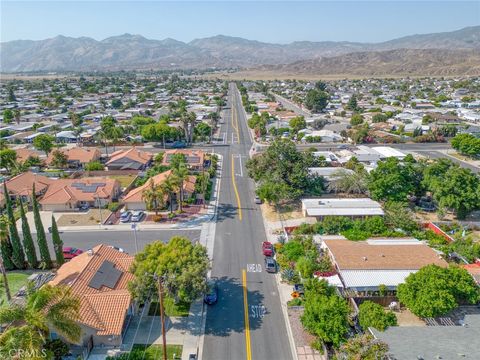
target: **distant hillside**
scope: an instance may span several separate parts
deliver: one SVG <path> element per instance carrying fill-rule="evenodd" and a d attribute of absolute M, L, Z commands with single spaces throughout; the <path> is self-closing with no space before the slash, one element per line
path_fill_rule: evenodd
<path fill-rule="evenodd" d="M 363 76 L 386 76 L 390 75 L 419 76 L 458 76 L 463 75 L 476 76 L 480 75 L 480 50 L 452 50 L 430 49 L 396 49 L 398 50 L 358 52 L 332 57 L 300 61 L 284 65 L 261 66 L 252 70 L 258 72 L 276 74 L 323 75 L 341 74 Z"/>
<path fill-rule="evenodd" d="M 336 57 L 357 52 L 361 52 L 406 49 L 475 50 L 480 50 L 480 25 L 451 32 L 409 36 L 377 44 L 345 42 L 318 42 L 300 41 L 287 44 L 273 44 L 222 35 L 194 40 L 187 44 L 173 39 L 155 40 L 147 39 L 139 35 L 124 34 L 99 41 L 86 37 L 74 38 L 62 36 L 38 41 L 22 40 L 0 43 L 0 65 L 3 72 L 90 70 L 153 69 L 228 67 L 252 67 L 264 65 L 275 65 L 306 61 L 306 64 L 330 57 Z M 412 52 L 404 52 L 403 58 L 415 68 L 412 64 L 416 59 L 405 59 Z"/>

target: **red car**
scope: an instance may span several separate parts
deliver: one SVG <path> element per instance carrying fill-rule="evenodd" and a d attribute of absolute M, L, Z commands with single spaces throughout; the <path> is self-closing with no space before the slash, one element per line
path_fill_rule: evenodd
<path fill-rule="evenodd" d="M 274 252 L 274 248 L 272 244 L 269 242 L 266 241 L 262 243 L 262 249 L 263 255 L 269 257 L 273 256 Z"/>
<path fill-rule="evenodd" d="M 66 260 L 70 260 L 75 257 L 83 253 L 83 251 L 79 249 L 72 247 L 64 247 L 63 250 L 64 259 Z"/>

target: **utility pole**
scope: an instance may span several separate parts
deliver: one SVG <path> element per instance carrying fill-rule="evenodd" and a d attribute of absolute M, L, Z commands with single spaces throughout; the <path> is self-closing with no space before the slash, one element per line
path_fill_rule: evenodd
<path fill-rule="evenodd" d="M 163 360 L 167 360 L 167 348 L 166 343 L 165 322 L 164 310 L 163 295 L 163 278 L 160 276 L 155 276 L 158 282 L 159 302 L 160 311 L 161 319 L 162 332 L 163 350 Z"/>
<path fill-rule="evenodd" d="M 6 274 L 3 262 L 3 259 L 0 255 L 0 272 L 2 273 L 6 296 L 8 302 L 10 302 L 12 298 L 11 299 L 11 295 L 8 282 L 7 274 Z"/>

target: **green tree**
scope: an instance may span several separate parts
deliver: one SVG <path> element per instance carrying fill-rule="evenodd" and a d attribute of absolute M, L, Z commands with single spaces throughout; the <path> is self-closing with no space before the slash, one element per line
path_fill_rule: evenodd
<path fill-rule="evenodd" d="M 335 294 L 327 295 L 306 294 L 304 309 L 304 313 L 301 318 L 301 321 L 306 330 L 319 338 L 322 342 L 330 343 L 335 347 L 339 347 L 341 343 L 345 341 L 349 328 L 348 317 L 350 310 L 346 300 Z"/>
<path fill-rule="evenodd" d="M 9 172 L 13 169 L 17 167 L 17 155 L 15 150 L 10 149 L 6 148 L 7 149 L 0 150 L 0 168 L 4 168 Z"/>
<path fill-rule="evenodd" d="M 354 113 L 351 118 L 350 120 L 350 124 L 353 126 L 359 125 L 363 123 L 364 121 L 364 119 L 362 115 L 357 113 Z"/>
<path fill-rule="evenodd" d="M 38 265 L 38 263 L 36 251 L 32 237 L 30 227 L 25 213 L 23 201 L 19 197 L 18 207 L 20 210 L 20 216 L 22 224 L 23 245 L 25 252 L 26 257 L 30 268 L 36 268 Z"/>
<path fill-rule="evenodd" d="M 278 205 L 282 200 L 290 198 L 289 197 L 290 188 L 284 183 L 279 183 L 271 181 L 265 181 L 260 184 L 256 190 L 257 196 L 263 201 L 265 201 L 271 204 Z"/>
<path fill-rule="evenodd" d="M 150 179 L 149 182 L 148 187 L 143 190 L 142 195 L 142 199 L 146 202 L 148 210 L 154 210 L 156 215 L 158 215 L 158 210 L 164 206 L 164 200 L 165 196 L 164 189 L 161 185 L 158 185 L 154 183 L 153 179 Z"/>
<path fill-rule="evenodd" d="M 5 109 L 3 112 L 3 121 L 6 125 L 7 124 L 11 123 L 14 118 L 14 116 L 13 111 L 9 109 Z"/>
<path fill-rule="evenodd" d="M 117 109 L 121 108 L 123 105 L 122 101 L 120 99 L 114 98 L 116 99 L 112 99 L 111 104 L 112 108 Z"/>
<path fill-rule="evenodd" d="M 34 184 L 32 194 L 32 200 L 34 220 L 37 236 L 37 243 L 39 250 L 41 261 L 40 267 L 43 269 L 49 269 L 52 265 L 51 258 L 47 243 L 45 231 L 41 218 L 39 210 L 38 202 L 36 198 L 35 186 Z"/>
<path fill-rule="evenodd" d="M 61 240 L 56 221 L 53 215 L 52 216 L 52 227 L 51 225 L 52 238 L 53 246 L 56 258 L 56 261 L 57 267 L 60 267 L 65 261 L 63 253 L 63 241 Z"/>
<path fill-rule="evenodd" d="M 302 116 L 298 116 L 291 119 L 290 118 L 289 125 L 292 129 L 293 133 L 297 134 L 299 130 L 305 129 L 307 125 L 304 117 Z"/>
<path fill-rule="evenodd" d="M 434 198 L 438 203 L 440 207 L 453 209 L 459 219 L 464 219 L 468 213 L 480 207 L 480 180 L 478 176 L 473 173 L 470 169 L 463 168 L 451 167 L 445 174 L 443 181 L 436 182 L 434 186 L 430 190 L 433 192 Z"/>
<path fill-rule="evenodd" d="M 119 140 L 120 139 L 124 137 L 124 130 L 122 127 L 118 126 L 115 126 L 111 128 L 108 133 L 113 145 L 113 150 L 115 153 L 115 146 L 116 144 Z"/>
<path fill-rule="evenodd" d="M 355 172 L 351 173 L 341 168 L 333 174 L 333 177 L 328 184 L 328 188 L 330 191 L 351 194 L 359 194 L 366 193 L 368 189 L 367 184 L 367 176 L 366 172 Z"/>
<path fill-rule="evenodd" d="M 172 175 L 172 179 L 175 183 L 178 190 L 178 195 L 179 211 L 181 212 L 183 211 L 184 191 L 184 184 L 187 179 L 188 179 L 189 173 L 188 169 L 185 163 L 181 163 L 177 168 L 173 168 Z"/>
<path fill-rule="evenodd" d="M 472 157 L 476 157 L 480 156 L 480 140 L 474 136 L 470 134 L 458 134 L 452 139 L 451 143 L 452 147 L 461 153 Z"/>
<path fill-rule="evenodd" d="M 338 359 L 351 360 L 388 360 L 388 345 L 385 343 L 376 339 L 372 336 L 368 334 L 357 335 L 348 339 L 345 343 L 343 343 L 338 352 L 339 356 Z"/>
<path fill-rule="evenodd" d="M 12 270 L 16 267 L 12 260 L 12 256 L 13 252 L 12 245 L 10 241 L 8 228 L 9 220 L 6 215 L 0 215 L 0 250 L 4 267 L 7 270 Z"/>
<path fill-rule="evenodd" d="M 397 291 L 398 298 L 404 304 L 416 315 L 422 317 L 436 317 L 447 313 L 457 307 L 460 302 L 467 302 L 473 304 L 480 300 L 480 292 L 473 279 L 468 272 L 464 269 L 454 266 L 447 268 L 443 268 L 436 265 L 429 265 L 422 268 L 417 272 L 411 274 L 406 278 L 405 283 L 399 285 Z"/>
<path fill-rule="evenodd" d="M 79 316 L 80 306 L 80 302 L 79 298 L 72 294 L 70 288 L 60 285 L 54 286 L 46 284 L 39 289 L 29 293 L 24 305 L 13 304 L 8 307 L 0 308 L 0 323 L 4 324 L 8 324 L 6 328 L 0 335 L 0 357 L 7 359 L 11 358 L 11 352 L 20 349 L 24 350 L 28 353 L 35 353 L 40 354 L 48 339 L 50 330 L 54 331 L 61 336 L 71 342 L 78 343 L 81 337 L 81 329 L 76 321 Z M 39 359 L 42 357 L 33 357 L 33 359 Z"/>
<path fill-rule="evenodd" d="M 68 163 L 68 159 L 67 155 L 63 152 L 59 150 L 54 150 L 52 153 L 52 157 L 51 164 L 54 168 L 61 169 L 63 169 L 67 167 Z"/>
<path fill-rule="evenodd" d="M 387 117 L 385 114 L 379 113 L 377 114 L 376 114 L 372 117 L 372 121 L 373 123 L 386 122 L 388 118 Z"/>
<path fill-rule="evenodd" d="M 207 124 L 203 122 L 202 122 L 196 126 L 194 132 L 196 136 L 203 140 L 205 139 L 209 139 L 212 132 L 212 128 Z"/>
<path fill-rule="evenodd" d="M 384 331 L 388 326 L 397 326 L 397 319 L 395 315 L 392 311 L 385 311 L 382 306 L 371 301 L 364 301 L 359 307 L 359 313 L 358 317 L 361 327 L 366 331 L 370 326 L 380 331 Z"/>
<path fill-rule="evenodd" d="M 104 170 L 105 166 L 99 161 L 90 161 L 89 163 L 85 164 L 85 170 L 88 171 L 95 171 Z"/>
<path fill-rule="evenodd" d="M 12 246 L 12 260 L 16 268 L 20 269 L 24 269 L 25 265 L 25 256 L 16 225 L 16 220 L 13 212 L 12 201 L 9 195 L 6 185 L 4 180 L 3 187 L 3 192 L 5 197 L 6 203 L 6 211 L 8 219 L 8 224 L 10 241 Z"/>
<path fill-rule="evenodd" d="M 54 145 L 56 139 L 52 136 L 47 134 L 40 134 L 33 139 L 33 144 L 36 149 L 43 151 L 48 155 L 52 149 Z"/>
<path fill-rule="evenodd" d="M 143 251 L 137 254 L 131 269 L 136 278 L 129 284 L 129 288 L 134 298 L 140 301 L 151 300 L 147 297 L 153 294 L 154 299 L 157 295 L 157 289 L 156 282 L 153 277 L 154 274 L 163 277 L 164 287 L 168 294 L 176 299 L 187 302 L 191 302 L 206 291 L 206 277 L 209 266 L 209 261 L 206 248 L 198 243 L 194 244 L 187 238 L 175 236 L 167 243 L 156 241 L 146 245 Z"/>
<path fill-rule="evenodd" d="M 308 109 L 316 113 L 323 111 L 326 107 L 329 100 L 329 96 L 327 92 L 316 89 L 312 89 L 307 92 L 307 93 L 304 104 L 307 108 Z"/>
<path fill-rule="evenodd" d="M 379 162 L 377 168 L 371 171 L 369 176 L 368 187 L 372 198 L 376 200 L 382 200 L 405 201 L 408 195 L 414 192 L 415 189 L 414 178 L 410 168 L 403 164 L 396 158 L 391 157 Z"/>
<path fill-rule="evenodd" d="M 9 86 L 11 87 L 8 87 L 7 101 L 9 102 L 13 102 L 17 101 L 14 91 L 13 87 Z"/>
<path fill-rule="evenodd" d="M 346 106 L 346 109 L 349 110 L 356 112 L 358 112 L 360 109 L 358 105 L 357 98 L 356 94 L 352 94 L 352 95 L 349 100 Z"/>
<path fill-rule="evenodd" d="M 385 223 L 391 228 L 396 229 L 398 228 L 410 233 L 418 229 L 418 225 L 415 218 L 415 215 L 409 207 L 405 203 L 399 202 L 389 201 L 384 204 L 385 219 Z"/>

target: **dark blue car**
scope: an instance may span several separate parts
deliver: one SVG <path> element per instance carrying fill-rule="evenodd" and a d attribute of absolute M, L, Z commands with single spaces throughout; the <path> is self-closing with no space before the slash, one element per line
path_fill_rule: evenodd
<path fill-rule="evenodd" d="M 218 299 L 218 287 L 216 281 L 212 279 L 210 279 L 207 284 L 207 291 L 204 296 L 204 302 L 209 305 L 212 305 L 216 303 Z"/>

